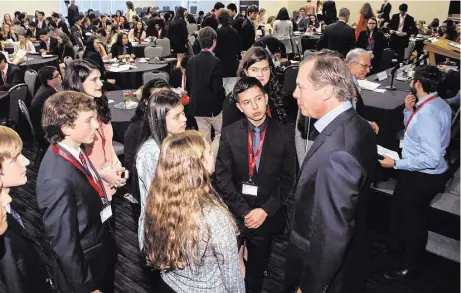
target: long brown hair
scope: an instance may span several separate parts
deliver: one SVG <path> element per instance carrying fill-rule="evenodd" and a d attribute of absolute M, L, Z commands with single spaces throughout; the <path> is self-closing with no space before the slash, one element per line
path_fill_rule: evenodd
<path fill-rule="evenodd" d="M 210 233 L 204 236 L 199 231 L 199 220 L 203 215 L 204 208 L 218 208 L 225 212 L 232 223 L 233 219 L 226 206 L 219 197 L 211 185 L 210 176 L 203 163 L 203 155 L 205 148 L 205 140 L 199 132 L 193 130 L 189 130 L 181 133 L 170 135 L 163 141 L 156 174 L 152 183 L 146 205 L 145 226 L 145 241 L 144 245 L 147 256 L 147 265 L 156 269 L 167 270 L 182 269 L 189 265 L 201 265 L 201 258 L 197 250 L 199 241 L 209 241 Z"/>

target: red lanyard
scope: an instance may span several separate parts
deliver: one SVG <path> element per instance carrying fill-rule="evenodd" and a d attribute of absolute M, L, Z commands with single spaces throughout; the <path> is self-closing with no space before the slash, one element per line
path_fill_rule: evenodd
<path fill-rule="evenodd" d="M 438 95 L 436 94 L 428 98 L 418 106 L 414 112 L 411 115 L 408 120 L 407 124 L 405 126 L 405 131 L 406 131 L 411 121 L 414 116 L 424 105 L 438 97 Z"/>
<path fill-rule="evenodd" d="M 68 154 L 61 149 L 55 145 L 51 145 L 52 150 L 58 155 L 70 163 L 76 168 L 86 175 L 86 177 L 91 186 L 97 191 L 101 199 L 102 198 L 106 198 L 105 193 L 101 185 L 95 181 L 92 175 L 88 174 L 89 170 L 88 171 L 88 172 L 83 169 L 81 164 L 72 156 Z M 90 165 L 86 167 L 90 168 Z M 97 176 L 96 172 L 94 176 Z"/>
<path fill-rule="evenodd" d="M 261 138 L 255 154 L 253 154 L 253 144 L 251 131 L 248 131 L 248 147 L 249 167 L 249 173 L 250 177 L 253 176 L 257 161 L 260 157 L 264 141 L 266 131 L 264 129 L 261 134 Z"/>

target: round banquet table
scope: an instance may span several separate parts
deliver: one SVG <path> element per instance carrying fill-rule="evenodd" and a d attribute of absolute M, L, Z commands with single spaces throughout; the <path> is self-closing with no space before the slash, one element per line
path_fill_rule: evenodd
<path fill-rule="evenodd" d="M 314 34 L 309 36 L 307 35 L 302 35 L 301 38 L 301 42 L 303 53 L 307 50 L 316 50 L 317 43 L 320 38 L 321 35 L 317 34 Z"/>
<path fill-rule="evenodd" d="M 123 94 L 124 90 L 119 90 L 117 91 L 111 91 L 107 92 L 107 97 L 110 103 L 109 106 L 111 113 L 111 121 L 113 129 L 114 138 L 117 142 L 124 143 L 124 136 L 127 129 L 130 123 L 131 119 L 135 113 L 135 109 L 119 109 L 114 106 L 123 101 Z M 132 100 L 138 102 L 134 94 L 135 90 L 130 90 L 132 94 Z"/>
<path fill-rule="evenodd" d="M 28 54 L 27 57 L 28 58 L 27 62 L 19 65 L 22 70 L 32 69 L 33 70 L 37 71 L 41 68 L 45 66 L 54 66 L 59 69 L 59 65 L 58 56 L 49 57 L 45 58 L 40 55 L 32 54 Z"/>
<path fill-rule="evenodd" d="M 138 67 L 127 70 L 119 72 L 111 72 L 107 65 L 106 68 L 108 78 L 115 79 L 116 81 L 116 85 L 123 89 L 136 89 L 143 85 L 142 76 L 144 72 L 148 72 L 158 70 L 167 71 L 169 67 L 168 63 L 155 64 L 143 63 L 138 62 L 137 58 L 134 63 L 130 64 Z"/>
<path fill-rule="evenodd" d="M 151 42 L 149 43 L 143 43 L 137 44 L 132 46 L 133 53 L 136 57 L 137 58 L 141 58 L 145 57 L 144 50 L 145 48 L 150 46 L 151 47 L 155 47 L 155 42 Z"/>

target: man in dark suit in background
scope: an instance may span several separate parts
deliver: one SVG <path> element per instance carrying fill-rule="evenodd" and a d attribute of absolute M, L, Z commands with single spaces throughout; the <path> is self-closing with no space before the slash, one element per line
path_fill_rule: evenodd
<path fill-rule="evenodd" d="M 413 17 L 407 14 L 408 6 L 407 4 L 400 4 L 399 9 L 400 13 L 393 15 L 390 21 L 389 30 L 390 35 L 391 33 L 390 42 L 390 47 L 394 50 L 398 57 L 398 62 L 403 62 L 405 49 L 409 43 L 409 39 L 411 34 L 417 34 L 417 30 L 415 22 Z"/>
<path fill-rule="evenodd" d="M 55 283 L 60 292 L 73 292 L 77 293 L 100 292 L 109 293 L 114 292 L 114 273 L 117 256 L 113 231 L 110 225 L 112 212 L 110 203 L 107 199 L 101 179 L 82 148 L 81 143 L 91 144 L 99 127 L 94 99 L 82 93 L 66 91 L 58 93 L 47 99 L 43 108 L 43 116 L 42 123 L 46 137 L 51 144 L 42 161 L 38 174 L 36 188 L 38 206 L 43 214 L 43 221 L 45 234 L 48 238 L 53 254 L 51 261 L 55 277 Z"/>
<path fill-rule="evenodd" d="M 346 8 L 341 8 L 339 15 L 339 20 L 336 22 L 327 26 L 324 33 L 321 36 L 317 44 L 317 49 L 320 50 L 325 48 L 337 51 L 345 57 L 349 51 L 355 47 L 356 40 L 355 35 L 354 29 L 347 24 L 349 20 L 350 15 L 350 11 Z"/>
<path fill-rule="evenodd" d="M 225 9 L 221 9 L 219 17 L 220 24 L 222 25 L 220 29 L 217 30 L 217 43 L 215 51 L 217 57 L 221 60 L 223 77 L 236 77 L 236 74 L 238 66 L 238 59 L 240 55 L 241 49 L 241 42 L 239 34 L 233 27 L 229 25 L 229 19 L 230 19 L 228 11 Z"/>
<path fill-rule="evenodd" d="M 7 91 L 14 86 L 21 83 L 24 83 L 24 74 L 19 66 L 12 64 L 7 62 L 6 57 L 3 53 L 0 52 L 0 75 L 1 73 L 0 82 L 0 91 Z"/>
<path fill-rule="evenodd" d="M 255 6 L 249 6 L 247 12 L 247 16 L 243 22 L 240 30 L 240 34 L 242 46 L 242 50 L 246 51 L 247 50 L 252 46 L 254 45 L 255 41 L 255 27 L 253 23 L 256 19 L 257 14 L 259 9 Z"/>
<path fill-rule="evenodd" d="M 378 15 L 379 20 L 380 18 L 381 23 L 380 27 L 382 27 L 387 21 L 387 24 L 390 20 L 390 14 L 392 7 L 388 0 L 384 0 L 382 6 L 381 4 L 381 8 L 377 11 Z"/>
<path fill-rule="evenodd" d="M 38 74 L 39 79 L 41 83 L 40 87 L 37 91 L 31 102 L 30 109 L 29 109 L 31 121 L 37 138 L 40 145 L 48 145 L 45 136 L 42 125 L 41 126 L 42 110 L 43 106 L 46 100 L 55 93 L 57 92 L 56 88 L 60 86 L 62 82 L 62 77 L 58 70 L 53 66 L 46 66 L 39 69 Z"/>
<path fill-rule="evenodd" d="M 40 249 L 40 245 L 26 231 L 22 220 L 18 213 L 12 208 L 10 204 L 12 200 L 9 191 L 11 188 L 23 185 L 27 182 L 26 167 L 31 162 L 21 154 L 21 140 L 18 134 L 11 129 L 4 126 L 0 126 L 0 140 L 2 143 L 0 151 L 0 285 L 0 292 L 23 293 L 32 293 L 36 292 L 51 293 L 51 288 L 47 282 L 47 270 Z M 28 212 L 27 208 L 24 212 Z"/>
<path fill-rule="evenodd" d="M 222 124 L 222 109 L 225 96 L 222 79 L 222 67 L 220 59 L 214 56 L 214 50 L 216 46 L 217 33 L 210 27 L 203 27 L 198 34 L 198 41 L 202 49 L 200 53 L 191 57 L 188 62 L 186 72 L 186 88 L 190 98 L 190 102 L 188 105 L 187 113 L 196 118 L 198 129 L 210 144 L 212 150 L 216 156 L 218 150 Z M 214 130 L 214 138 L 211 142 L 211 126 Z"/>
<path fill-rule="evenodd" d="M 246 117 L 224 128 L 221 138 L 220 146 L 216 164 L 216 184 L 218 192 L 237 220 L 241 236 L 241 242 L 245 241 L 248 252 L 248 260 L 246 264 L 245 282 L 247 293 L 260 292 L 264 273 L 268 264 L 273 235 L 281 234 L 285 226 L 286 212 L 283 204 L 291 189 L 295 179 L 296 159 L 293 129 L 267 116 L 267 110 L 268 96 L 262 85 L 255 77 L 242 77 L 235 86 L 234 93 L 237 107 Z"/>
<path fill-rule="evenodd" d="M 52 16 L 52 19 L 57 25 L 59 29 L 67 35 L 70 36 L 70 32 L 68 27 L 66 23 L 61 19 L 60 18 L 59 14 L 55 12 L 53 12 L 51 18 Z"/>
<path fill-rule="evenodd" d="M 220 2 L 216 2 L 213 9 L 211 14 L 204 19 L 202 24 L 201 27 L 205 27 L 208 26 L 212 27 L 216 32 L 217 28 L 218 30 L 219 24 L 218 18 L 220 9 L 225 8 L 225 6 L 224 4 Z"/>
<path fill-rule="evenodd" d="M 230 3 L 227 7 L 230 18 L 229 20 L 229 24 L 239 32 L 242 26 L 243 22 L 244 19 L 237 13 L 237 7 L 234 3 Z"/>
<path fill-rule="evenodd" d="M 58 45 L 58 40 L 50 36 L 50 32 L 49 29 L 44 29 L 39 32 L 40 40 L 40 51 L 41 53 L 52 54 L 56 54 Z"/>
<path fill-rule="evenodd" d="M 335 1 L 331 0 L 328 0 L 323 3 L 322 15 L 323 14 L 325 24 L 329 25 L 337 21 L 338 20 L 337 15 L 337 13 Z"/>
<path fill-rule="evenodd" d="M 71 0 L 73 1 L 64 1 L 66 5 L 68 8 L 68 14 L 67 19 L 68 17 L 69 26 L 71 27 L 74 25 L 75 21 L 75 17 L 79 15 L 79 11 L 78 7 L 75 3 L 75 0 Z"/>
<path fill-rule="evenodd" d="M 309 293 L 358 293 L 365 292 L 366 248 L 366 218 L 367 194 L 370 187 L 370 179 L 374 177 L 377 156 L 375 135 L 367 121 L 361 118 L 353 109 L 350 99 L 355 96 L 356 92 L 351 73 L 342 59 L 327 52 L 321 52 L 314 55 L 301 65 L 297 79 L 297 87 L 294 94 L 302 114 L 319 120 L 314 125 L 318 134 L 313 145 L 309 150 L 301 167 L 295 192 L 295 211 L 293 217 L 285 274 L 286 278 L 286 292 L 294 292 L 299 285 L 300 292 Z"/>

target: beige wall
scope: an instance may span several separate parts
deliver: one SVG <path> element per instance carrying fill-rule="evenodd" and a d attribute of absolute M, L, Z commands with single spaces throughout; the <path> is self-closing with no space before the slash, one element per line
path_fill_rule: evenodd
<path fill-rule="evenodd" d="M 35 10 L 39 10 L 45 12 L 45 15 L 48 16 L 53 12 L 59 12 L 60 1 L 61 2 L 65 1 L 63 0 L 62 1 L 54 0 L 32 0 L 28 1 L 22 0 L 17 0 L 13 1 L 9 0 L 0 0 L 0 16 L 2 20 L 5 13 L 9 13 L 13 17 L 15 11 L 27 12 L 29 14 L 34 14 Z M 67 13 L 64 14 L 67 15 Z"/>
<path fill-rule="evenodd" d="M 420 1 L 416 0 L 400 1 L 391 1 L 392 7 L 391 14 L 398 13 L 398 6 L 402 3 L 407 3 L 409 7 L 408 13 L 416 19 L 414 20 L 426 20 L 426 22 L 430 22 L 433 18 L 437 17 L 442 21 L 446 19 L 448 14 L 449 0 L 429 1 Z M 276 16 L 278 10 L 282 7 L 286 7 L 290 13 L 302 6 L 305 5 L 306 1 L 272 1 L 269 0 L 265 1 L 260 1 L 260 7 L 270 7 L 270 14 L 268 9 L 268 16 L 272 15 Z M 348 8 L 351 12 L 351 22 L 357 22 L 359 16 L 359 12 L 361 7 L 365 1 L 358 1 L 338 0 L 336 3 L 337 11 L 344 7 Z M 382 1 L 368 1 L 372 6 L 374 11 L 380 8 Z"/>

